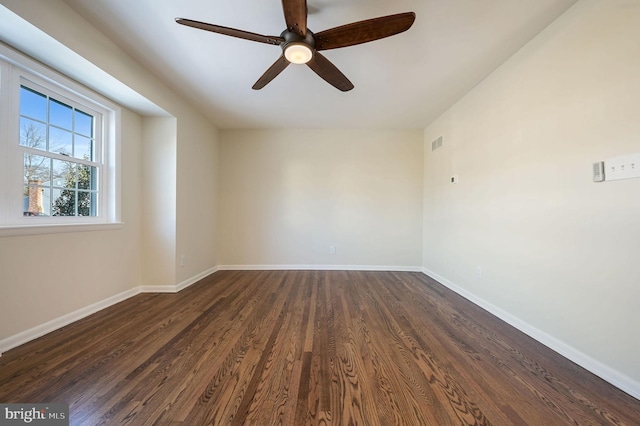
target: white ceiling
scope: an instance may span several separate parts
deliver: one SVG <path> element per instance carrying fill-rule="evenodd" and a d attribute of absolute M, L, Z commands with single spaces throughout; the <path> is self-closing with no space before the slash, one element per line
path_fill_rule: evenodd
<path fill-rule="evenodd" d="M 406 32 L 389 38 L 361 45 L 323 52 L 355 85 L 354 90 L 343 93 L 332 87 L 305 66 L 290 66 L 262 90 L 254 91 L 250 87 L 280 55 L 281 48 L 181 26 L 173 22 L 177 16 L 267 35 L 279 35 L 285 27 L 280 0 L 64 0 L 69 5 L 162 80 L 196 106 L 221 129 L 238 128 L 423 128 L 483 79 L 573 4 L 575 0 L 308 0 L 308 27 L 315 32 L 356 21 L 413 10 L 417 16 L 414 26 Z"/>

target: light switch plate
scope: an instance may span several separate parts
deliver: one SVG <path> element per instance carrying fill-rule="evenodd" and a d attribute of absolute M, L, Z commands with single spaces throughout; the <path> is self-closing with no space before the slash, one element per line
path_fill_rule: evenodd
<path fill-rule="evenodd" d="M 609 159 L 605 161 L 605 180 L 608 181 L 625 179 L 636 178 L 640 177 L 640 153 L 636 153 Z"/>

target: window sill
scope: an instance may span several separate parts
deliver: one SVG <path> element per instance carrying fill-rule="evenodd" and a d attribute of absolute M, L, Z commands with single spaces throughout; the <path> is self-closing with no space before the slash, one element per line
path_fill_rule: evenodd
<path fill-rule="evenodd" d="M 117 222 L 113 223 L 100 223 L 78 224 L 63 224 L 29 225 L 0 226 L 0 237 L 24 236 L 29 235 L 52 234 L 59 233 L 82 232 L 113 230 L 121 229 L 125 226 L 123 222 Z"/>

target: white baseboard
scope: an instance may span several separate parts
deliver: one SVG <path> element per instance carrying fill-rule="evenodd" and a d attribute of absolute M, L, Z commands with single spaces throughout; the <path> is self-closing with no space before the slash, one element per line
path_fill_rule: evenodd
<path fill-rule="evenodd" d="M 141 287 L 136 287 L 85 307 L 42 324 L 7 338 L 0 341 L 0 355 L 6 351 L 35 339 L 65 326 L 95 313 L 101 310 L 116 304 L 136 295 L 141 293 Z"/>
<path fill-rule="evenodd" d="M 176 286 L 174 285 L 150 285 L 146 286 L 142 286 L 138 287 L 140 289 L 140 293 L 176 293 Z"/>
<path fill-rule="evenodd" d="M 373 265 L 304 265 L 300 264 L 280 265 L 275 265 L 270 264 L 266 265 L 223 265 L 219 266 L 219 270 L 297 270 L 323 270 L 346 271 L 365 271 L 410 272 L 422 272 L 422 267 L 416 266 L 395 266 Z"/>
<path fill-rule="evenodd" d="M 167 285 L 145 286 L 141 286 L 141 293 L 176 293 L 194 284 L 204 278 L 218 271 L 219 269 L 218 267 L 214 267 L 209 269 L 190 278 L 182 282 L 175 285 Z"/>
<path fill-rule="evenodd" d="M 422 272 L 446 287 L 497 317 L 563 356 L 637 399 L 640 399 L 640 382 L 633 379 L 606 365 L 590 357 L 582 352 L 511 314 L 479 297 L 439 275 L 423 267 Z"/>
<path fill-rule="evenodd" d="M 212 274 L 220 270 L 219 267 L 213 267 L 182 282 L 177 284 L 175 287 L 175 292 L 179 292 Z"/>
<path fill-rule="evenodd" d="M 0 341 L 0 356 L 4 352 L 35 339 L 95 313 L 139 294 L 144 293 L 176 293 L 184 289 L 219 270 L 216 266 L 176 285 L 152 286 L 139 286 L 113 296 L 47 322 L 9 337 Z"/>

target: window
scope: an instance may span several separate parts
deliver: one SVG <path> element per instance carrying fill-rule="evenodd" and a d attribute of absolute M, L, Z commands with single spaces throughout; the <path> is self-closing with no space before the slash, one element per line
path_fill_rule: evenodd
<path fill-rule="evenodd" d="M 102 166 L 98 155 L 100 143 L 94 138 L 94 123 L 99 126 L 100 114 L 93 112 L 86 112 L 75 106 L 70 102 L 65 103 L 47 94 L 41 89 L 36 90 L 32 85 L 22 84 L 20 88 L 20 133 L 19 142 L 24 160 L 23 175 L 24 185 L 23 196 L 23 216 L 98 216 L 99 208 L 98 176 Z"/>
<path fill-rule="evenodd" d="M 49 232 L 51 227 L 68 230 L 70 226 L 118 223 L 118 212 L 116 135 L 118 112 L 114 105 L 100 96 L 17 53 L 0 45 L 0 172 L 0 236 L 6 228 L 36 229 L 36 232 Z"/>

